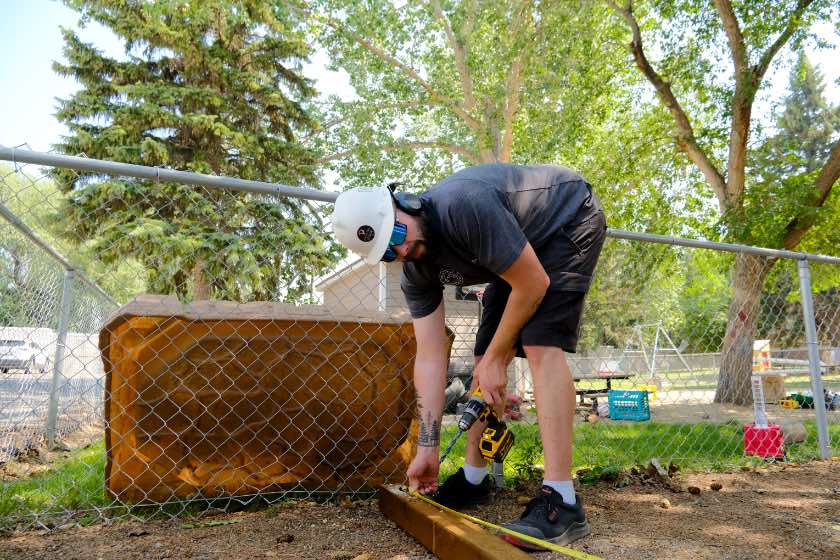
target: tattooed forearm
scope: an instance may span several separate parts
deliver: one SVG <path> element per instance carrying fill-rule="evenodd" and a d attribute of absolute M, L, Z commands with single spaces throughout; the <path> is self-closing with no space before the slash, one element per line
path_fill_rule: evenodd
<path fill-rule="evenodd" d="M 425 418 L 421 407 L 419 417 L 419 426 L 418 447 L 435 447 L 439 446 L 440 440 L 440 422 L 433 419 L 431 412 L 425 414 Z"/>

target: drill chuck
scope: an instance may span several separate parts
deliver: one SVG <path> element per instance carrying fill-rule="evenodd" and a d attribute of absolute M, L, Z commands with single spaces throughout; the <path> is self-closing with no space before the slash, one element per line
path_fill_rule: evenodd
<path fill-rule="evenodd" d="M 458 422 L 458 427 L 461 432 L 465 432 L 469 430 L 475 422 L 482 414 L 485 410 L 486 405 L 481 398 L 474 396 L 468 402 L 465 406 L 461 417 Z"/>

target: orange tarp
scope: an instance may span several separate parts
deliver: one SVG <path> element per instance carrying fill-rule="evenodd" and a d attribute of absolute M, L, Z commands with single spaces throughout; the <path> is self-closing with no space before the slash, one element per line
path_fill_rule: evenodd
<path fill-rule="evenodd" d="M 205 496 L 238 495 L 294 489 L 323 490 L 358 490 L 389 482 L 403 482 L 415 441 L 409 436 L 414 410 L 412 371 L 416 348 L 411 325 L 399 317 L 336 317 L 317 305 L 300 307 L 269 303 L 200 302 L 182 305 L 174 298 L 142 296 L 118 310 L 99 335 L 106 374 L 106 488 L 112 496 L 127 502 Z"/>

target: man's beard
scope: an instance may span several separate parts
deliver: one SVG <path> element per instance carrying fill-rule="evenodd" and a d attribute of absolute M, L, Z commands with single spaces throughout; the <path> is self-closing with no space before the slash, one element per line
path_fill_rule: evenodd
<path fill-rule="evenodd" d="M 421 262 L 425 260 L 428 254 L 428 252 L 425 241 L 419 239 L 410 242 L 407 244 L 408 248 L 406 252 L 406 257 L 402 258 L 404 262 Z M 413 256 L 418 252 L 420 256 Z"/>
<path fill-rule="evenodd" d="M 433 254 L 434 240 L 430 235 L 429 219 L 427 213 L 423 212 L 417 221 L 418 234 L 417 239 L 411 242 L 411 247 L 407 254 L 410 256 L 416 252 L 416 247 L 421 247 L 420 253 L 420 257 L 411 257 L 405 260 L 412 262 L 423 262 L 430 261 Z"/>

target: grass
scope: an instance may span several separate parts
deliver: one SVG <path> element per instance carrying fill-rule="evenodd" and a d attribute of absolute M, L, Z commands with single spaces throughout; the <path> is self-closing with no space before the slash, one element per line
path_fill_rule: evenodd
<path fill-rule="evenodd" d="M 67 457 L 55 463 L 49 470 L 18 481 L 4 481 L 0 489 L 0 519 L 14 518 L 32 512 L 44 513 L 82 510 L 107 505 L 111 502 L 105 495 L 104 486 L 105 447 L 104 441 L 72 453 Z"/>
<path fill-rule="evenodd" d="M 575 425 L 573 470 L 608 466 L 623 468 L 646 463 L 654 458 L 672 460 L 686 470 L 726 470 L 746 466 L 764 465 L 763 459 L 743 455 L 743 428 L 736 422 L 723 423 L 673 424 L 650 422 L 600 422 L 595 424 Z M 505 476 L 510 480 L 537 475 L 543 461 L 538 425 L 511 424 L 516 441 L 505 463 Z M 807 437 L 805 442 L 786 446 L 788 461 L 799 462 L 818 459 L 819 455 L 815 422 L 805 422 Z M 466 438 L 462 436 L 441 467 L 441 479 L 447 477 L 462 465 Z M 454 425 L 443 429 L 441 440 L 446 444 L 456 431 Z M 840 441 L 840 425 L 829 425 L 831 441 Z"/>
<path fill-rule="evenodd" d="M 603 422 L 575 425 L 573 470 L 586 468 L 612 470 L 648 463 L 649 459 L 673 460 L 684 470 L 728 470 L 744 466 L 758 466 L 765 463 L 759 458 L 743 456 L 743 428 L 737 423 L 670 424 L 653 422 Z M 83 524 L 99 520 L 102 507 L 118 515 L 126 513 L 148 516 L 162 513 L 178 515 L 203 509 L 201 504 L 174 503 L 163 506 L 154 505 L 138 506 L 129 509 L 109 499 L 104 492 L 105 443 L 101 443 L 73 452 L 46 471 L 22 480 L 3 481 L 0 487 L 0 527 L 12 525 L 37 513 L 48 517 L 51 513 L 64 518 L 72 511 L 74 521 Z M 542 447 L 537 425 L 510 424 L 517 440 L 505 463 L 505 476 L 510 481 L 541 477 Z M 805 422 L 807 433 L 806 442 L 787 446 L 787 459 L 798 463 L 819 458 L 815 422 Z M 462 436 L 441 468 L 441 479 L 449 475 L 462 465 L 467 437 Z M 444 445 L 455 435 L 456 426 L 446 426 L 440 438 Z M 840 425 L 831 424 L 829 428 L 831 441 L 840 441 Z M 268 516 L 288 504 L 278 503 L 267 510 Z"/>

